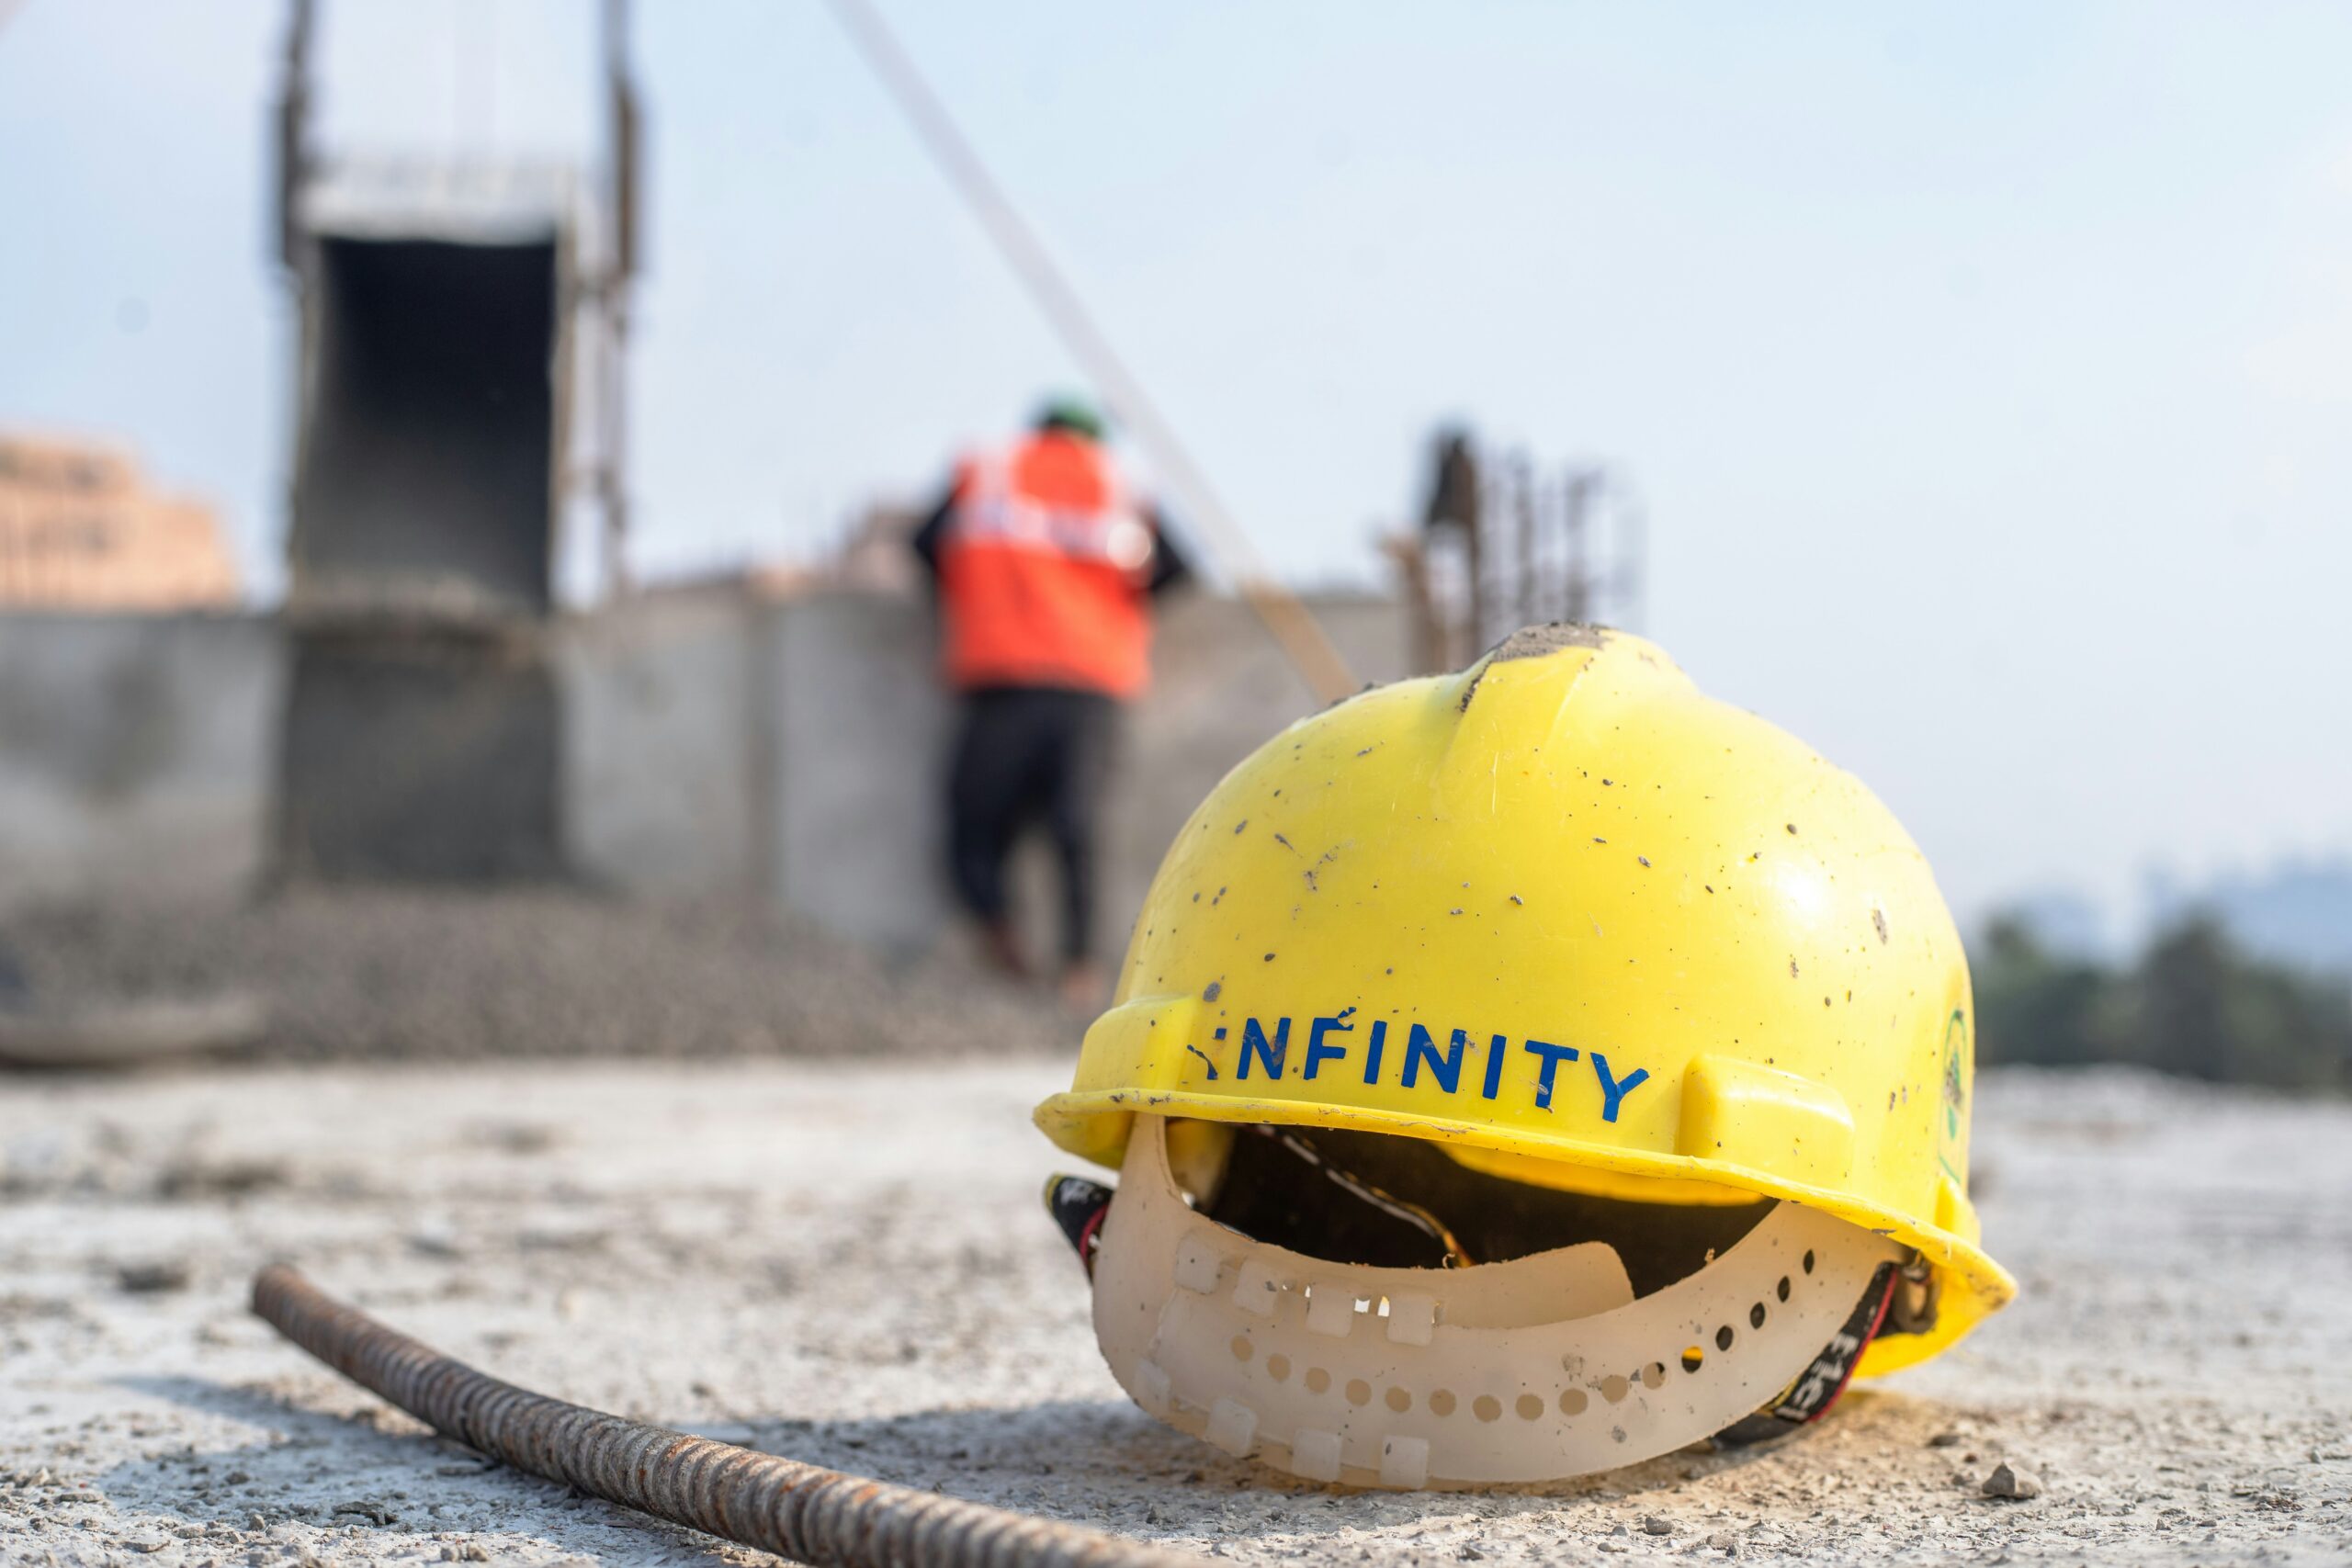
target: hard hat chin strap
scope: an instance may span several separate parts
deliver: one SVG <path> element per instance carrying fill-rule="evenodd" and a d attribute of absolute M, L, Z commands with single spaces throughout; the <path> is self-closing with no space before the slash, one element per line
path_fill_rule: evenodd
<path fill-rule="evenodd" d="M 1081 1177 L 1057 1174 L 1049 1177 L 1044 1194 L 1046 1209 L 1075 1251 L 1091 1280 L 1100 1246 L 1102 1225 L 1114 1196 L 1114 1189 Z"/>
<path fill-rule="evenodd" d="M 1724 1448 L 1740 1448 L 1774 1440 L 1825 1416 L 1849 1385 L 1863 1351 L 1887 1325 L 1889 1310 L 1896 1293 L 1900 1270 L 1894 1262 L 1881 1263 L 1849 1319 L 1804 1371 L 1770 1404 L 1714 1434 L 1714 1441 Z"/>
<path fill-rule="evenodd" d="M 1736 1244 L 1688 1278 L 1636 1299 L 1614 1249 L 1595 1242 L 1466 1269 L 1384 1269 L 1329 1262 L 1253 1240 L 1193 1211 L 1170 1174 L 1161 1120 L 1138 1117 L 1117 1195 L 1064 1178 L 1048 1191 L 1058 1218 L 1092 1263 L 1096 1332 L 1114 1374 L 1147 1411 L 1238 1456 L 1251 1457 L 1307 1479 L 1404 1487 L 1548 1480 L 1619 1467 L 1746 1426 L 1758 1410 L 1781 1432 L 1827 1408 L 1885 1315 L 1903 1250 L 1886 1239 L 1795 1203 L 1781 1202 Z"/>

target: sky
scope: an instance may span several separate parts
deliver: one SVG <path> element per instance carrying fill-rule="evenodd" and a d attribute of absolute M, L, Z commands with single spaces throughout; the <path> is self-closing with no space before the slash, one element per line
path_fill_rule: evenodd
<path fill-rule="evenodd" d="M 1774 718 L 1869 782 L 1912 828 L 1964 922 L 2014 896 L 2077 888 L 2128 921 L 2151 867 L 2188 881 L 2352 849 L 2352 6 L 2040 1 L 1962 6 L 1456 4 L 881 0 L 883 10 L 1283 577 L 1303 584 L 1379 583 L 1374 538 L 1414 511 L 1430 428 L 1453 418 L 1549 458 L 1606 461 L 1639 489 L 1650 523 L 1646 631 L 1713 693 Z M 996 436 L 1079 373 L 816 0 L 639 0 L 634 46 L 649 110 L 648 251 L 632 377 L 634 561 L 652 575 L 820 552 L 864 502 L 927 491 L 956 450 Z M 25 0 L 0 27 L 0 424 L 122 436 L 164 480 L 219 503 L 259 592 L 277 584 L 290 429 L 291 296 L 269 260 L 266 145 L 281 7 L 269 0 Z M 573 155 L 595 134 L 592 0 L 324 0 L 322 138 L 351 151 Z"/>

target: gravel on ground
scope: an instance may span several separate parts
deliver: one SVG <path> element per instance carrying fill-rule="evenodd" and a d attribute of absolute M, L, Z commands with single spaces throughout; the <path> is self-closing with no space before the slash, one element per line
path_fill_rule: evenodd
<path fill-rule="evenodd" d="M 1037 990 L 1005 985 L 946 947 L 918 959 L 896 959 L 824 935 L 798 919 L 759 904 L 628 900 L 573 886 L 448 889 L 299 886 L 243 902 L 199 908 L 25 908 L 0 916 L 0 1019 L 62 1019 L 147 1002 L 254 998 L 265 1021 L 244 1057 L 365 1061 L 519 1057 L 922 1056 L 1032 1055 L 1075 1040 L 1077 1026 Z"/>

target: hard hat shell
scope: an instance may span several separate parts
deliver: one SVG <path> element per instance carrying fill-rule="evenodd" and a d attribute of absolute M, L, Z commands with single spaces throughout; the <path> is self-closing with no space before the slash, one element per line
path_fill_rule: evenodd
<path fill-rule="evenodd" d="M 1791 1199 L 1916 1247 L 1940 1275 L 1940 1309 L 1932 1329 L 1873 1340 L 1860 1371 L 1879 1374 L 1935 1354 L 2015 1295 L 2015 1281 L 1983 1251 L 1967 1186 L 1973 1016 L 1963 950 L 1922 854 L 1861 784 L 1763 719 L 1704 696 L 1658 648 L 1630 635 L 1577 626 L 1519 632 L 1467 671 L 1376 687 L 1292 726 L 1234 768 L 1196 810 L 1164 859 L 1135 928 L 1112 1007 L 1087 1031 L 1072 1088 L 1038 1107 L 1036 1123 L 1065 1150 L 1108 1166 L 1122 1160 L 1133 1114 L 1355 1129 L 1434 1140 L 1463 1163 L 1522 1179 L 1667 1203 Z"/>

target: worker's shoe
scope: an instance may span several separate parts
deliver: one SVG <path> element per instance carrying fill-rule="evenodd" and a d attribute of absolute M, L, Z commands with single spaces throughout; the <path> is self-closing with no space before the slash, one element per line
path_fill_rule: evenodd
<path fill-rule="evenodd" d="M 1633 637 L 1566 626 L 1521 632 L 1466 673 L 1377 688 L 1291 728 L 1231 773 L 1185 826 L 1148 897 L 1110 1010 L 1089 1030 L 1072 1089 L 1040 1106 L 1038 1122 L 1063 1148 L 1125 1170 L 1115 1199 L 1065 1182 L 1058 1209 L 1091 1259 L 1098 1337 L 1114 1374 L 1147 1410 L 1223 1448 L 1311 1479 L 1406 1487 L 1551 1479 L 1629 1463 L 1702 1439 L 1747 1443 L 1819 1416 L 1847 1382 L 1934 1355 L 2012 1296 L 2014 1283 L 1981 1249 L 1966 1189 L 1972 1006 L 1960 942 L 1919 852 L 1865 788 L 1776 728 L 1702 695 L 1660 650 Z"/>
<path fill-rule="evenodd" d="M 1057 992 L 1061 1004 L 1073 1013 L 1089 1016 L 1103 1006 L 1110 991 L 1109 978 L 1102 965 L 1089 960 L 1078 960 L 1065 965 L 1057 982 Z"/>
<path fill-rule="evenodd" d="M 1009 978 L 1025 981 L 1032 974 L 1016 926 L 1008 917 L 982 922 L 978 929 L 982 957 L 993 970 Z"/>

